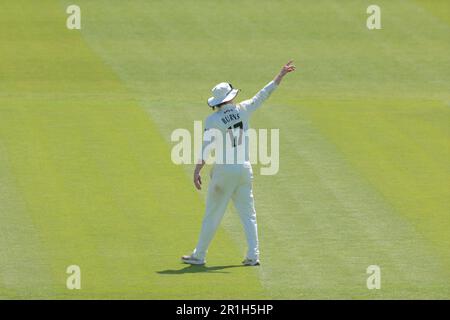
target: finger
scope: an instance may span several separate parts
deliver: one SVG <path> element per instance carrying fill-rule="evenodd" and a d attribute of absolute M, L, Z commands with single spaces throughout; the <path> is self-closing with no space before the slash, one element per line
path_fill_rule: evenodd
<path fill-rule="evenodd" d="M 287 64 L 286 65 L 286 66 L 290 66 L 293 62 L 293 60 L 289 60 Z"/>

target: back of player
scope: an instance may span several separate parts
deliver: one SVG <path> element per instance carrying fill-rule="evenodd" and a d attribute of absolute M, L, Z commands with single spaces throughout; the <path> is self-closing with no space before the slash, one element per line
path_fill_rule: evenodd
<path fill-rule="evenodd" d="M 232 101 L 221 104 L 218 110 L 207 118 L 205 122 L 205 131 L 202 152 L 202 159 L 205 160 L 213 148 L 215 155 L 214 160 L 216 165 L 221 164 L 232 164 L 249 165 L 249 138 L 248 133 L 249 123 L 249 119 L 254 111 L 266 100 L 277 86 L 275 82 L 271 81 L 251 99 L 243 101 L 237 104 Z M 230 84 L 230 90 L 233 90 Z"/>

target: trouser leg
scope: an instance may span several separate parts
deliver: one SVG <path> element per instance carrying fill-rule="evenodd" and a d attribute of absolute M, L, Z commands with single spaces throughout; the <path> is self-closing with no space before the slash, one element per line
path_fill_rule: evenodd
<path fill-rule="evenodd" d="M 255 211 L 251 180 L 247 182 L 241 185 L 236 189 L 232 196 L 234 204 L 239 215 L 244 228 L 248 246 L 247 258 L 254 259 L 259 259 L 259 245 L 257 227 L 256 211 Z"/>
<path fill-rule="evenodd" d="M 226 179 L 222 180 L 218 177 L 213 177 L 208 189 L 206 204 L 205 215 L 203 219 L 200 235 L 197 245 L 193 252 L 194 256 L 201 259 L 205 258 L 209 246 L 216 232 L 225 212 L 233 190 L 226 183 Z"/>

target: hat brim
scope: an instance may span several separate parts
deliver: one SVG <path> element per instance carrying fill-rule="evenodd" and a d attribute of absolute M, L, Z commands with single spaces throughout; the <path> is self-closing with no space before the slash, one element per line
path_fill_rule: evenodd
<path fill-rule="evenodd" d="M 238 89 L 233 89 L 226 97 L 222 99 L 218 99 L 214 97 L 210 97 L 208 100 L 208 105 L 211 107 L 213 107 L 226 102 L 230 101 L 236 97 L 240 90 Z"/>

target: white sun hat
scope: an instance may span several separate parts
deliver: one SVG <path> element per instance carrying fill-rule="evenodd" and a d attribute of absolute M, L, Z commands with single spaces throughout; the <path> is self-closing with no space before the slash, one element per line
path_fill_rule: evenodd
<path fill-rule="evenodd" d="M 236 97 L 239 91 L 239 89 L 234 89 L 230 83 L 223 82 L 218 84 L 211 90 L 213 95 L 213 96 L 208 99 L 208 106 L 213 107 L 225 102 L 227 102 L 231 100 Z"/>

